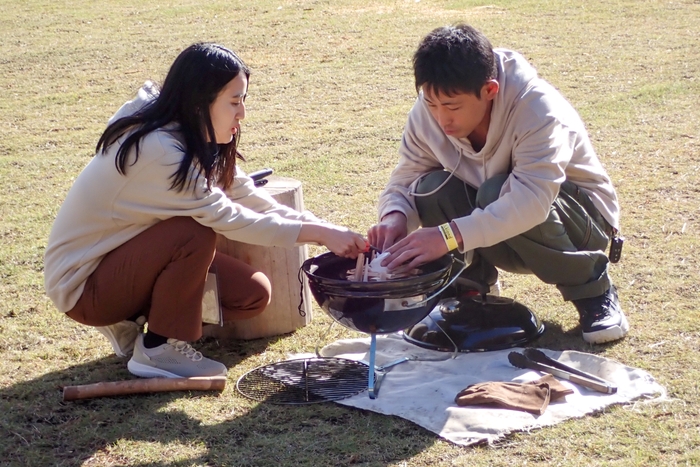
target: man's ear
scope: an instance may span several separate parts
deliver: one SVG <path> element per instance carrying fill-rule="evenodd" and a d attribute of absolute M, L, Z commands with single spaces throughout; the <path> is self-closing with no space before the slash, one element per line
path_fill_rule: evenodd
<path fill-rule="evenodd" d="M 499 90 L 499 84 L 497 80 L 491 79 L 486 82 L 483 86 L 481 90 L 481 98 L 488 100 L 493 100 L 496 96 Z"/>

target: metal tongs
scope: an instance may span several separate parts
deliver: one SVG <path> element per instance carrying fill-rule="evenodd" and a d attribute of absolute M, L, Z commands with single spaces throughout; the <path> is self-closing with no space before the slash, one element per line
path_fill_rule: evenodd
<path fill-rule="evenodd" d="M 610 382 L 597 376 L 591 374 L 574 368 L 549 357 L 541 351 L 533 348 L 526 348 L 523 353 L 513 352 L 509 353 L 508 358 L 510 363 L 517 368 L 526 368 L 550 374 L 554 376 L 602 393 L 613 394 L 617 393 L 617 387 Z"/>

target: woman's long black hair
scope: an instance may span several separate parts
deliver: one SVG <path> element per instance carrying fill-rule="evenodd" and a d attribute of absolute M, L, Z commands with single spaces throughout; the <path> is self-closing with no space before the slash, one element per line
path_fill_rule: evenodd
<path fill-rule="evenodd" d="M 171 177 L 172 181 L 171 188 L 180 191 L 189 187 L 189 173 L 193 164 L 198 172 L 197 177 L 203 174 L 210 188 L 213 181 L 225 189 L 231 186 L 235 173 L 236 158 L 241 156 L 237 149 L 240 131 L 236 133 L 229 144 L 217 144 L 215 132 L 210 117 L 210 106 L 224 87 L 241 72 L 250 78 L 250 70 L 236 54 L 223 46 L 207 43 L 192 44 L 180 54 L 172 65 L 156 98 L 133 115 L 119 119 L 108 126 L 97 143 L 96 153 L 105 152 L 111 144 L 128 132 L 133 130 L 120 146 L 115 157 L 115 165 L 120 174 L 125 174 L 130 150 L 135 149 L 135 158 L 131 165 L 139 158 L 139 141 L 149 133 L 171 123 L 178 124 L 177 130 L 184 138 L 184 155 L 178 169 Z"/>

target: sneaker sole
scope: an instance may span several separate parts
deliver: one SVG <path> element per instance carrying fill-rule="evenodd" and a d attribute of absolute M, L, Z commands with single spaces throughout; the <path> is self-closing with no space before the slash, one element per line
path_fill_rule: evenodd
<path fill-rule="evenodd" d="M 626 336 L 629 330 L 629 324 L 625 316 L 623 315 L 620 325 L 611 327 L 603 330 L 587 333 L 582 333 L 584 341 L 594 344 L 600 344 L 615 341 L 621 339 Z"/>
<path fill-rule="evenodd" d="M 136 376 L 147 378 L 165 377 L 166 378 L 184 378 L 184 376 L 179 375 L 160 369 L 147 365 L 142 364 L 137 362 L 132 359 L 128 361 L 127 367 L 130 373 Z"/>
<path fill-rule="evenodd" d="M 136 376 L 147 378 L 188 378 L 194 376 L 186 376 L 180 375 L 148 365 L 137 362 L 132 359 L 126 364 L 129 372 Z M 227 370 L 215 375 L 201 375 L 198 377 L 206 377 L 206 378 L 227 376 Z"/>

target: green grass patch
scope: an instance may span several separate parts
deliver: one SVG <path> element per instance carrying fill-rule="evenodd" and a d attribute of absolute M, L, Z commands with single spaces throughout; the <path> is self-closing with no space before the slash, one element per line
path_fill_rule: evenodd
<path fill-rule="evenodd" d="M 139 2 L 133 0 L 53 2 L 0 0 L 0 179 L 0 370 L 0 460 L 7 466 L 84 465 L 201 466 L 501 466 L 537 465 L 582 466 L 695 465 L 700 463 L 700 390 L 700 318 L 697 312 L 699 267 L 700 89 L 700 5 L 696 0 L 579 1 L 302 0 Z M 556 290 L 530 277 L 502 274 L 503 294 L 527 303 L 546 321 L 549 329 L 536 344 L 542 347 L 593 352 L 649 371 L 669 390 L 668 402 L 609 408 L 599 414 L 527 433 L 514 434 L 493 446 L 464 449 L 448 443 L 405 420 L 328 404 L 305 407 L 272 407 L 243 399 L 234 388 L 236 379 L 254 367 L 286 358 L 291 353 L 312 351 L 317 344 L 358 334 L 338 328 L 324 338 L 330 320 L 316 306 L 313 324 L 291 335 L 245 342 L 205 340 L 198 346 L 230 367 L 227 389 L 219 396 L 176 393 L 61 403 L 61 386 L 130 378 L 124 360 L 115 357 L 103 336 L 60 315 L 43 292 L 43 252 L 54 217 L 73 180 L 88 161 L 108 118 L 148 79 L 161 80 L 179 51 L 195 41 L 217 41 L 238 51 L 253 71 L 242 145 L 247 171 L 271 166 L 277 174 L 302 180 L 305 206 L 320 216 L 363 232 L 375 221 L 376 200 L 395 163 L 405 118 L 415 99 L 410 58 L 421 37 L 434 27 L 465 21 L 485 32 L 495 45 L 519 50 L 579 109 L 603 162 L 616 183 L 623 210 L 622 227 L 627 240 L 622 261 L 610 268 L 633 330 L 622 343 L 592 347 L 581 340 L 574 308 L 561 300 Z"/>

